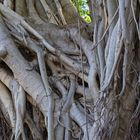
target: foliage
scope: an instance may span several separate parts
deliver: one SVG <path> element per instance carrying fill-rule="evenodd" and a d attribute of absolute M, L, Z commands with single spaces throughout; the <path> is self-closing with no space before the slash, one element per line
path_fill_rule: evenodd
<path fill-rule="evenodd" d="M 81 17 L 85 19 L 86 22 L 90 23 L 91 22 L 90 13 L 87 0 L 72 0 L 72 1 L 77 8 Z"/>

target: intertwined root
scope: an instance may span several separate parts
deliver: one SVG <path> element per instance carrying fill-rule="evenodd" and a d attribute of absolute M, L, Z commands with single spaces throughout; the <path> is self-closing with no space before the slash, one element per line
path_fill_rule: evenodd
<path fill-rule="evenodd" d="M 139 66 L 140 58 L 138 55 L 140 51 L 139 47 L 140 31 L 140 16 L 139 11 L 140 1 L 125 0 L 111 1 L 107 0 L 90 2 L 90 9 L 95 11 L 92 15 L 93 19 L 94 28 L 89 31 L 92 26 L 85 23 L 82 18 L 78 16 L 78 12 L 70 0 L 23 0 L 19 1 L 5 0 L 0 5 L 0 59 L 0 107 L 2 115 L 8 123 L 11 130 L 11 135 L 9 134 L 7 138 L 11 137 L 17 140 L 21 138 L 25 140 L 28 139 L 42 140 L 48 138 L 48 140 L 69 140 L 73 139 L 94 140 L 121 140 L 136 137 L 137 131 L 133 132 L 133 128 L 135 123 L 134 118 L 138 118 L 139 114 L 139 103 L 136 102 L 139 92 Z M 3 133 L 9 129 L 2 120 L 4 126 Z M 92 39 L 89 32 L 93 34 Z M 72 26 L 71 23 L 77 23 Z"/>

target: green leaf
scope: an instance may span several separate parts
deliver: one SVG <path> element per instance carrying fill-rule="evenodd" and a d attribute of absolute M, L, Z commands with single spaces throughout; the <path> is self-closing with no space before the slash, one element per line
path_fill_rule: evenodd
<path fill-rule="evenodd" d="M 87 23 L 90 23 L 91 21 L 91 19 L 89 15 L 90 15 L 90 13 L 89 8 L 87 2 L 88 4 L 87 0 L 72 0 L 72 1 L 77 8 L 80 15 Z"/>

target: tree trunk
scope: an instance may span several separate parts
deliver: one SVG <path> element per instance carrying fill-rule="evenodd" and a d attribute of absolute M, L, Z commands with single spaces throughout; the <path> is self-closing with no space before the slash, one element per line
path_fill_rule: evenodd
<path fill-rule="evenodd" d="M 83 140 L 136 140 L 140 139 L 139 131 L 140 129 L 140 103 L 139 99 L 140 83 L 140 12 L 140 0 L 89 0 L 90 15 L 92 20 L 89 24 L 82 18 L 78 12 L 78 5 L 76 5 L 70 0 L 1 0 L 0 7 L 0 86 L 0 138 L 6 139 L 41 140 L 74 140 L 78 139 Z M 81 0 L 75 3 L 85 2 Z"/>

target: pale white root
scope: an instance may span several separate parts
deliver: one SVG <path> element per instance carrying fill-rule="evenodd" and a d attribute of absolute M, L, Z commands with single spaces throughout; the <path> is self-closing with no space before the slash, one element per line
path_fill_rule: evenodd
<path fill-rule="evenodd" d="M 26 137 L 24 131 L 24 126 L 23 128 L 24 123 L 25 107 L 26 102 L 26 98 L 25 93 L 23 89 L 20 84 L 16 81 L 14 79 L 11 83 L 12 88 L 12 92 L 14 96 L 15 107 L 16 111 L 16 123 L 15 136 L 15 140 L 18 140 L 21 135 L 22 137 L 23 138 L 21 139 L 26 140 Z"/>
<path fill-rule="evenodd" d="M 1 81 L 0 82 L 0 99 L 4 106 L 7 111 L 10 118 L 11 128 L 12 126 L 13 133 L 15 133 L 16 121 L 16 117 L 14 108 L 13 104 L 12 97 L 9 91 Z"/>

